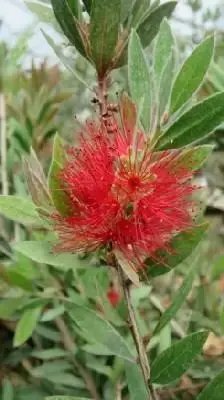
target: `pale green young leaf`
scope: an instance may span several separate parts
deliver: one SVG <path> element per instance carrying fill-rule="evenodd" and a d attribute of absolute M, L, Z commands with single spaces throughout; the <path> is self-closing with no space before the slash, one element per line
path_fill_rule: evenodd
<path fill-rule="evenodd" d="M 77 256 L 73 254 L 68 253 L 62 254 L 54 253 L 53 248 L 54 244 L 46 241 L 24 241 L 22 242 L 15 243 L 13 247 L 15 251 L 21 253 L 32 260 L 39 263 L 51 265 L 61 270 L 65 271 L 71 268 L 81 267 L 80 266 Z"/>
<path fill-rule="evenodd" d="M 36 210 L 35 206 L 32 201 L 27 198 L 22 197 L 14 195 L 0 195 L 0 213 L 9 219 L 20 223 L 24 225 L 41 225 L 41 221 Z"/>
<path fill-rule="evenodd" d="M 171 28 L 167 20 L 168 19 L 164 19 L 160 26 L 160 28 L 157 39 L 155 44 L 153 61 L 154 59 L 154 70 L 158 81 L 160 81 L 160 78 L 164 69 L 168 62 L 172 53 L 173 45 L 174 45 L 174 41 Z"/>
<path fill-rule="evenodd" d="M 140 367 L 138 364 L 134 364 L 127 361 L 125 361 L 125 372 L 130 396 L 130 400 L 148 400 L 148 395 Z"/>
<path fill-rule="evenodd" d="M 174 83 L 171 95 L 171 108 L 170 110 L 172 114 L 179 109 L 183 105 L 187 102 L 202 83 L 207 72 L 213 56 L 214 42 L 214 36 L 210 36 L 197 46 L 189 57 L 185 62 L 182 67 Z"/>
<path fill-rule="evenodd" d="M 130 91 L 132 98 L 136 104 L 138 108 L 138 112 L 140 112 L 140 119 L 146 131 L 148 131 L 150 126 L 150 118 L 151 96 L 151 85 L 150 74 L 146 59 L 142 48 L 140 40 L 138 36 L 135 31 L 132 31 L 130 38 L 129 44 L 128 55 L 128 79 Z M 139 110 L 139 106 L 141 109 Z"/>

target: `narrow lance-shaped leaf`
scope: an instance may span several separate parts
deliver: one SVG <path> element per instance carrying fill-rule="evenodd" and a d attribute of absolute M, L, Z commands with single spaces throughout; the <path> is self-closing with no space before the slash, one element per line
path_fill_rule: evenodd
<path fill-rule="evenodd" d="M 90 334 L 90 326 L 91 328 L 91 340 L 96 343 L 99 343 L 109 350 L 113 354 L 130 361 L 134 362 L 133 355 L 124 339 L 114 327 L 107 321 L 94 311 L 90 309 L 85 307 L 73 306 L 69 313 L 72 319 L 85 334 Z"/>
<path fill-rule="evenodd" d="M 142 46 L 145 47 L 149 46 L 149 45 L 156 35 L 159 29 L 160 25 L 162 21 L 165 17 L 169 18 L 174 10 L 176 6 L 177 2 L 175 1 L 170 1 L 161 5 L 156 8 L 151 12 L 151 10 L 149 10 L 148 14 L 142 20 L 137 28 L 137 32 L 141 40 Z"/>
<path fill-rule="evenodd" d="M 171 113 L 173 113 L 177 110 L 190 99 L 193 94 L 198 88 L 201 84 L 209 67 L 210 63 L 212 59 L 214 46 L 214 35 L 205 39 L 205 41 L 199 44 L 190 56 L 185 62 L 174 83 L 171 95 Z"/>
<path fill-rule="evenodd" d="M 50 192 L 54 205 L 61 215 L 68 215 L 71 211 L 69 197 L 63 188 L 61 184 L 60 173 L 64 166 L 67 160 L 67 156 L 64 147 L 63 143 L 58 134 L 56 134 L 54 140 L 52 161 L 49 173 L 48 179 L 48 183 Z"/>
<path fill-rule="evenodd" d="M 149 11 L 149 0 L 137 0 L 139 1 L 135 1 L 132 11 L 131 16 L 131 26 L 134 28 L 139 24 L 141 20 L 144 16 L 147 11 Z M 128 4 L 129 6 L 129 13 L 130 11 L 130 4 Z M 127 1 L 126 4 L 128 3 Z"/>
<path fill-rule="evenodd" d="M 134 364 L 127 361 L 125 363 L 125 370 L 127 381 L 129 391 L 130 395 L 130 400 L 148 400 L 148 394 L 145 385 L 141 370 L 139 365 L 138 364 Z"/>
<path fill-rule="evenodd" d="M 128 60 L 128 79 L 131 95 L 134 101 L 139 108 L 141 104 L 140 115 L 140 119 L 146 131 L 149 129 L 150 123 L 150 114 L 151 100 L 150 96 L 151 92 L 151 86 L 149 70 L 141 45 L 139 38 L 135 31 L 132 31 L 129 43 Z"/>
<path fill-rule="evenodd" d="M 13 342 L 14 346 L 17 347 L 21 345 L 28 340 L 31 336 L 36 326 L 40 316 L 42 308 L 42 306 L 38 306 L 38 307 L 25 310 L 22 316 L 17 325 Z"/>
<path fill-rule="evenodd" d="M 156 335 L 160 333 L 163 328 L 167 325 L 176 314 L 177 312 L 184 302 L 187 296 L 191 289 L 195 274 L 196 270 L 195 268 L 192 268 L 189 273 L 184 280 L 184 281 L 177 293 L 176 292 L 175 297 L 172 303 L 166 310 L 162 315 L 160 319 L 153 332 L 153 335 Z"/>
<path fill-rule="evenodd" d="M 183 114 L 166 130 L 158 141 L 156 145 L 157 148 L 162 150 L 172 148 L 179 148 L 200 140 L 204 138 L 210 134 L 224 122 L 224 92 L 222 92 L 209 97 L 205 100 L 197 104 Z"/>
<path fill-rule="evenodd" d="M 121 5 L 121 0 L 93 0 L 91 7 L 90 30 L 91 57 L 94 62 L 99 76 L 103 77 L 111 63 L 115 50 L 118 39 Z"/>
<path fill-rule="evenodd" d="M 43 264 L 48 264 L 63 270 L 64 272 L 70 268 L 75 268 L 79 264 L 77 256 L 73 254 L 69 253 L 62 254 L 54 253 L 53 248 L 54 243 L 52 243 L 45 241 L 25 241 L 17 243 L 13 246 L 14 250 L 24 255 L 34 261 Z"/>
<path fill-rule="evenodd" d="M 64 51 L 64 47 L 61 45 L 56 44 L 52 37 L 43 30 L 41 29 L 42 32 L 47 42 L 52 49 L 56 55 L 68 70 L 74 75 L 76 79 L 82 83 L 87 89 L 91 91 L 90 84 L 83 79 L 76 70 L 74 60 L 72 60 L 70 56 L 64 54 L 63 49 Z"/>
<path fill-rule="evenodd" d="M 216 376 L 203 390 L 199 395 L 196 400 L 223 400 L 224 386 L 224 370 Z"/>
<path fill-rule="evenodd" d="M 173 49 L 170 56 L 161 73 L 159 89 L 159 118 L 162 119 L 162 124 L 163 122 L 163 117 L 165 111 L 169 112 L 168 109 L 170 97 L 170 92 L 175 72 L 176 66 L 174 50 Z"/>
<path fill-rule="evenodd" d="M 153 383 L 165 385 L 174 381 L 180 378 L 184 373 L 191 365 L 195 358 L 200 352 L 208 336 L 208 331 L 202 332 L 197 332 L 190 335 L 179 341 L 163 352 L 156 358 L 152 365 L 151 370 L 151 378 Z"/>
<path fill-rule="evenodd" d="M 88 398 L 69 396 L 52 396 L 50 397 L 46 397 L 45 400 L 91 400 Z"/>
<path fill-rule="evenodd" d="M 194 228 L 190 229 L 175 236 L 170 245 L 173 250 L 173 254 L 169 254 L 165 252 L 162 252 L 158 255 L 164 260 L 164 264 L 160 264 L 156 263 L 152 260 L 147 260 L 146 263 L 148 266 L 147 275 L 151 278 L 159 275 L 164 274 L 170 271 L 182 262 L 188 257 L 189 257 L 200 241 L 208 227 L 209 226 L 205 223 Z"/>
<path fill-rule="evenodd" d="M 49 192 L 46 179 L 41 165 L 36 156 L 35 152 L 32 149 L 29 157 L 25 158 L 24 163 L 24 173 L 26 180 L 28 188 L 34 203 L 36 206 L 45 208 L 46 210 L 50 210 L 52 206 L 52 201 Z"/>
<path fill-rule="evenodd" d="M 174 39 L 173 38 L 172 32 L 169 24 L 167 20 L 168 19 L 164 19 L 160 26 L 160 28 L 156 42 L 154 52 L 154 70 L 158 80 L 159 81 L 165 66 L 170 58 L 172 52 Z"/>
<path fill-rule="evenodd" d="M 9 219 L 20 223 L 24 225 L 40 224 L 41 222 L 40 220 L 34 204 L 29 200 L 19 196 L 13 195 L 0 195 L 0 213 Z"/>
<path fill-rule="evenodd" d="M 85 46 L 80 33 L 76 19 L 74 18 L 70 7 L 67 0 L 51 0 L 52 5 L 55 16 L 62 29 L 64 33 L 70 41 L 85 58 L 86 56 Z M 78 18 L 78 15 L 75 17 Z"/>

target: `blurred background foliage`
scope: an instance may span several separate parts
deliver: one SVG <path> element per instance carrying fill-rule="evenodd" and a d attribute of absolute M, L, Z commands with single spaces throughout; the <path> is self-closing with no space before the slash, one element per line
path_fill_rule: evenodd
<path fill-rule="evenodd" d="M 83 364 L 88 368 L 87 381 L 94 378 L 104 400 L 114 400 L 122 390 L 125 399 L 128 392 L 123 377 L 124 363 L 93 342 L 91 334 L 83 334 L 76 324 L 67 319 L 65 309 L 73 304 L 86 305 L 101 311 L 105 319 L 114 324 L 120 332 L 125 333 L 125 310 L 122 298 L 117 307 L 113 307 L 107 294 L 112 284 L 116 292 L 117 283 L 113 276 L 104 269 L 90 269 L 94 265 L 98 265 L 98 259 L 91 257 L 76 257 L 76 263 L 82 267 L 73 275 L 70 257 L 55 261 L 47 246 L 47 234 L 38 225 L 38 217 L 31 208 L 29 221 L 9 221 L 2 217 L 0 225 L 0 339 L 2 343 L 0 353 L 1 400 L 40 400 L 55 393 L 88 397 Z M 55 50 L 56 54 L 60 53 L 64 65 L 60 62 L 54 65 L 46 59 L 38 60 L 34 58 L 28 67 L 23 62 L 30 49 L 28 44 L 33 32 L 33 26 L 29 26 L 18 38 L 13 47 L 2 41 L 0 45 L 0 90 L 5 102 L 7 134 L 5 146 L 7 153 L 7 164 L 0 167 L 7 168 L 8 193 L 23 196 L 24 202 L 20 207 L 30 207 L 30 203 L 26 203 L 27 191 L 22 172 L 22 159 L 33 146 L 43 167 L 47 171 L 52 150 L 52 140 L 57 130 L 66 141 L 74 143 L 82 122 L 94 111 L 91 102 L 94 96 L 94 72 L 89 63 L 68 47 L 63 53 L 59 44 Z M 202 196 L 206 206 L 206 217 L 211 223 L 210 230 L 194 255 L 196 274 L 193 287 L 174 320 L 163 329 L 156 340 L 150 342 L 150 349 L 156 354 L 170 346 L 171 336 L 183 338 L 186 334 L 205 327 L 212 332 L 204 348 L 204 353 L 187 373 L 172 387 L 161 391 L 161 399 L 193 399 L 210 378 L 223 368 L 224 362 L 224 167 L 224 126 L 220 127 L 209 140 L 214 144 L 214 152 L 207 165 L 194 179 L 204 188 Z M 203 0 L 187 0 L 185 4 L 192 18 L 185 20 L 184 16 L 173 15 L 173 27 L 177 34 L 180 58 L 212 31 L 217 30 L 215 58 L 205 81 L 198 94 L 202 98 L 224 89 L 224 32 L 218 27 L 223 26 L 223 4 L 208 8 L 203 6 Z M 185 264 L 169 274 L 155 279 L 152 286 L 134 290 L 134 300 L 141 332 L 144 337 L 146 345 L 161 313 L 169 305 L 185 279 L 187 269 Z M 60 30 L 46 1 L 41 0 L 37 5 L 30 1 L 26 2 L 28 7 L 44 25 L 44 31 L 50 29 L 61 41 Z M 33 249 L 32 254 L 27 254 L 24 249 L 16 249 L 14 242 L 22 239 L 33 240 L 42 239 L 42 247 Z M 111 99 L 116 99 L 116 92 L 127 85 L 124 68 L 113 73 L 117 84 L 112 86 Z M 5 159 L 1 145 L 1 161 Z M 51 42 L 51 36 L 45 33 L 46 38 Z"/>

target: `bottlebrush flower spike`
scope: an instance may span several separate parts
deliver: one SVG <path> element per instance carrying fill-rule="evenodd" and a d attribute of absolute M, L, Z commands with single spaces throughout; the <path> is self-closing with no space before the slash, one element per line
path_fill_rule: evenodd
<path fill-rule="evenodd" d="M 172 251 L 169 243 L 176 234 L 191 227 L 193 223 L 192 210 L 195 206 L 191 195 L 197 188 L 190 183 L 193 174 L 188 162 L 186 169 L 181 161 L 183 150 L 169 150 L 161 152 L 152 152 L 143 132 L 136 128 L 136 118 L 134 105 L 128 107 L 124 98 L 121 105 L 121 121 L 117 122 L 115 118 L 111 118 L 107 124 L 103 121 L 87 123 L 82 132 L 78 148 L 68 148 L 68 160 L 60 173 L 61 189 L 66 192 L 70 200 L 71 208 L 69 215 L 63 216 L 56 213 L 53 216 L 55 230 L 58 234 L 58 243 L 54 249 L 59 252 L 88 252 L 96 250 L 107 245 L 112 251 L 122 253 L 126 260 L 136 271 L 143 267 L 145 258 L 152 258 L 161 262 L 158 258 L 158 250 Z"/>

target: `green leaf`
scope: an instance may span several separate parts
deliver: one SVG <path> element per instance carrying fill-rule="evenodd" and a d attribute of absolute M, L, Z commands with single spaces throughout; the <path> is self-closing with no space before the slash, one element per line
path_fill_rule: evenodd
<path fill-rule="evenodd" d="M 131 25 L 132 27 L 136 27 L 139 23 L 147 11 L 149 11 L 149 4 L 150 6 L 149 0 L 137 0 L 139 1 L 135 1 L 134 4 L 132 11 L 131 20 Z M 129 8 L 129 13 L 130 11 L 130 5 L 127 1 L 126 4 L 128 4 Z"/>
<path fill-rule="evenodd" d="M 170 100 L 170 92 L 175 72 L 176 68 L 175 56 L 174 51 L 173 51 L 170 56 L 161 73 L 159 89 L 159 116 L 160 120 L 162 117 L 162 124 L 163 122 L 163 115 L 166 110 L 169 114 L 168 108 Z"/>
<path fill-rule="evenodd" d="M 18 266 L 17 265 L 13 267 L 8 267 L 8 265 L 5 269 L 3 266 L 0 270 L 0 278 L 13 287 L 19 287 L 26 291 L 32 291 L 33 289 L 33 282 L 25 276 L 18 270 Z"/>
<path fill-rule="evenodd" d="M 137 29 L 137 32 L 141 40 L 142 46 L 145 47 L 149 46 L 149 45 L 156 35 L 160 27 L 160 25 L 162 21 L 165 17 L 169 18 L 171 15 L 177 3 L 176 1 L 170 1 L 161 5 L 156 8 L 151 12 L 151 10 L 149 11 L 141 22 Z"/>
<path fill-rule="evenodd" d="M 214 147 L 213 145 L 200 145 L 202 146 L 198 146 L 191 148 L 186 148 L 182 150 L 180 154 L 177 158 L 175 163 L 173 167 L 174 169 L 177 168 L 183 167 L 187 169 L 189 171 L 194 171 L 198 169 L 204 164 L 211 154 Z"/>
<path fill-rule="evenodd" d="M 206 231 L 208 227 L 207 223 L 202 224 L 179 234 L 175 236 L 170 245 L 174 252 L 173 254 L 169 254 L 165 252 L 161 252 L 160 255 L 164 260 L 164 264 L 160 264 L 156 263 L 152 260 L 145 261 L 148 267 L 147 275 L 151 278 L 168 272 L 175 267 L 185 260 L 191 254 L 198 244 Z"/>
<path fill-rule="evenodd" d="M 67 155 L 65 151 L 63 143 L 58 134 L 56 134 L 54 138 L 53 151 L 53 155 L 48 178 L 48 184 L 50 192 L 54 205 L 60 214 L 64 216 L 68 215 L 71 211 L 71 207 L 68 195 L 63 189 L 61 184 L 61 180 L 59 175 L 65 164 L 67 159 Z"/>
<path fill-rule="evenodd" d="M 13 195 L 0 195 L 0 213 L 9 219 L 20 223 L 24 225 L 31 225 L 36 224 L 40 225 L 41 221 L 35 208 L 35 205 L 28 199 L 19 196 Z"/>
<path fill-rule="evenodd" d="M 49 192 L 46 179 L 44 173 L 42 166 L 36 156 L 35 152 L 31 149 L 31 155 L 24 159 L 23 167 L 24 165 L 24 173 L 29 191 L 31 195 L 33 201 L 36 206 L 43 208 L 51 212 L 52 210 L 52 201 Z"/>
<path fill-rule="evenodd" d="M 174 83 L 171 95 L 171 113 L 173 113 L 177 110 L 190 99 L 194 92 L 198 89 L 202 82 L 208 69 L 213 56 L 214 42 L 214 36 L 210 36 L 197 46 L 190 56 L 185 62 L 182 67 Z"/>
<path fill-rule="evenodd" d="M 125 364 L 125 370 L 130 396 L 130 400 L 148 400 L 148 396 L 144 381 L 141 370 L 139 365 L 131 363 L 126 361 Z"/>
<path fill-rule="evenodd" d="M 120 20 L 121 4 L 121 0 L 93 0 L 91 8 L 90 29 L 91 56 L 94 62 L 99 76 L 103 77 L 111 63 L 112 59 L 114 55 L 115 49 L 118 39 L 119 26 Z"/>
<path fill-rule="evenodd" d="M 89 14 L 91 13 L 91 9 L 92 3 L 93 0 L 83 0 L 84 6 L 85 4 L 86 9 Z"/>
<path fill-rule="evenodd" d="M 67 0 L 67 3 L 70 8 L 70 9 L 72 12 L 73 16 L 79 20 L 83 19 L 82 18 L 82 12 L 81 5 L 79 0 Z"/>
<path fill-rule="evenodd" d="M 210 134 L 220 125 L 224 122 L 224 92 L 222 92 L 209 97 L 205 100 L 197 104 L 183 114 L 166 130 L 158 141 L 156 146 L 160 149 L 178 148 L 192 143 L 204 138 Z"/>
<path fill-rule="evenodd" d="M 208 335 L 207 331 L 203 332 L 197 332 L 190 335 L 179 341 L 163 352 L 158 356 L 152 364 L 151 373 L 151 378 L 153 383 L 164 385 L 179 379 L 190 366 L 195 358 L 200 352 L 206 340 Z"/>
<path fill-rule="evenodd" d="M 24 311 L 24 312 L 16 327 L 13 343 L 13 344 L 16 348 L 24 343 L 31 337 L 40 317 L 41 311 L 43 306 L 39 306 L 35 308 L 33 308 L 33 307 Z"/>
<path fill-rule="evenodd" d="M 64 306 L 63 305 L 59 305 L 59 306 L 52 309 L 48 310 L 44 312 L 41 318 L 41 322 L 46 322 L 54 320 L 55 318 L 64 314 L 65 310 Z"/>
<path fill-rule="evenodd" d="M 2 392 L 1 399 L 4 400 L 14 400 L 15 396 L 14 389 L 12 384 L 10 380 L 8 379 L 4 379 L 2 382 Z"/>
<path fill-rule="evenodd" d="M 24 301 L 24 297 L 14 297 L 16 298 L 11 298 L 1 299 L 0 302 L 0 318 L 2 319 L 6 319 L 11 317 L 21 305 Z"/>
<path fill-rule="evenodd" d="M 52 8 L 49 4 L 43 3 L 39 1 L 25 0 L 25 4 L 27 5 L 27 8 L 39 18 L 41 22 L 53 25 L 58 31 L 58 27 L 56 23 L 55 24 L 55 19 L 54 14 Z"/>
<path fill-rule="evenodd" d="M 121 335 L 113 327 L 109 322 L 104 319 L 98 314 L 90 309 L 83 307 L 73 306 L 69 313 L 71 317 L 83 332 L 89 334 L 91 326 L 91 338 L 93 342 L 98 343 L 102 345 L 109 350 L 110 350 L 111 354 L 117 355 L 117 356 L 134 362 L 133 355 L 130 350 L 128 346 Z"/>
<path fill-rule="evenodd" d="M 60 348 L 51 348 L 53 349 L 39 350 L 34 350 L 31 354 L 31 356 L 41 360 L 49 360 L 57 358 L 63 358 L 67 356 L 68 354 L 69 353 L 64 350 L 63 350 Z"/>
<path fill-rule="evenodd" d="M 111 355 L 111 351 L 106 347 L 98 343 L 93 343 L 95 344 L 87 344 L 83 346 L 82 345 L 82 350 L 86 351 L 88 353 L 95 355 L 99 355 L 104 356 Z"/>
<path fill-rule="evenodd" d="M 45 241 L 23 241 L 13 245 L 14 250 L 19 252 L 36 262 L 44 264 L 48 264 L 63 270 L 65 271 L 71 268 L 75 268 L 78 263 L 78 259 L 76 255 L 67 253 L 63 254 L 58 254 L 53 252 L 53 245 L 55 244 Z"/>
<path fill-rule="evenodd" d="M 68 4 L 68 0 L 51 0 L 52 5 L 55 16 L 62 29 L 64 33 L 70 41 L 85 58 L 86 56 L 85 46 L 76 20 L 73 16 L 71 9 Z"/>
<path fill-rule="evenodd" d="M 91 91 L 91 89 L 87 82 L 80 76 L 76 70 L 74 59 L 72 59 L 69 55 L 65 55 L 64 52 L 64 47 L 65 46 L 56 44 L 55 42 L 50 35 L 46 33 L 42 28 L 41 30 L 47 42 L 52 49 L 56 55 L 68 70 L 74 75 L 76 79 L 82 83 L 87 89 Z M 88 61 L 85 62 L 88 63 Z"/>
<path fill-rule="evenodd" d="M 188 274 L 185 278 L 181 286 L 175 295 L 174 299 L 172 303 L 166 310 L 162 315 L 160 319 L 153 332 L 153 336 L 159 334 L 162 330 L 172 319 L 180 308 L 184 302 L 191 289 L 194 278 L 196 272 L 196 268 L 192 268 Z"/>
<path fill-rule="evenodd" d="M 45 400 L 90 400 L 90 399 L 81 397 L 67 396 L 53 396 L 51 397 L 46 397 Z"/>
<path fill-rule="evenodd" d="M 83 380 L 81 378 L 77 377 L 70 373 L 62 372 L 60 372 L 49 375 L 47 375 L 46 378 L 49 381 L 54 383 L 54 384 L 66 386 L 70 387 L 83 389 L 85 388 L 85 384 Z"/>
<path fill-rule="evenodd" d="M 164 66 L 167 65 L 169 59 L 172 53 L 172 49 L 173 47 L 174 41 L 171 29 L 169 24 L 167 20 L 165 19 L 164 19 L 160 26 L 160 28 L 156 42 L 154 52 L 154 70 L 157 77 L 157 80 L 160 81 L 160 78 L 164 69 Z"/>
<path fill-rule="evenodd" d="M 199 395 L 196 400 L 223 400 L 224 386 L 224 370 L 216 376 L 203 390 Z"/>
<path fill-rule="evenodd" d="M 138 36 L 135 31 L 132 31 L 130 38 L 128 52 L 128 80 L 131 94 L 132 98 L 138 107 L 140 107 L 138 111 L 140 112 L 140 118 L 146 131 L 149 129 L 150 123 L 150 114 L 151 98 L 150 94 L 151 92 L 151 87 L 149 70 L 141 44 Z"/>

